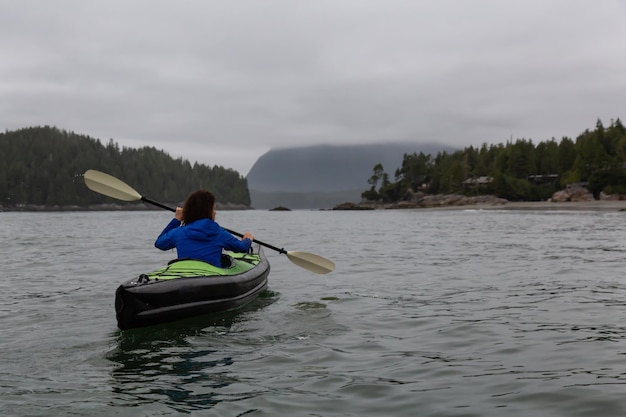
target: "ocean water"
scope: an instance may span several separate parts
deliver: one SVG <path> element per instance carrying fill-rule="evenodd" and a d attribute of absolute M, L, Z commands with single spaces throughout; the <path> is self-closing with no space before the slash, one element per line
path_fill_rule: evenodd
<path fill-rule="evenodd" d="M 241 232 L 250 231 L 260 240 L 288 250 L 312 252 L 333 260 L 337 269 L 329 275 L 316 275 L 293 264 L 284 255 L 265 249 L 272 266 L 268 289 L 258 300 L 240 310 L 123 332 L 116 328 L 113 303 L 115 287 L 129 278 L 163 265 L 176 254 L 155 250 L 153 241 L 172 215 L 163 211 L 121 212 L 0 213 L 0 352 L 0 414 L 4 416 L 564 416 L 625 416 L 626 406 L 626 212 L 571 211 L 411 210 L 352 212 L 314 211 L 271 212 L 267 211 L 219 212 L 217 220 L 225 227 Z"/>

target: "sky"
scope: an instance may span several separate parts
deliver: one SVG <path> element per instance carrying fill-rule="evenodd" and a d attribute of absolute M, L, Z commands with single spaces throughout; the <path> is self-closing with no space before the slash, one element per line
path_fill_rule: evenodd
<path fill-rule="evenodd" d="M 0 131 L 47 125 L 132 148 L 150 146 L 193 162 L 232 168 L 245 176 L 257 159 L 270 149 L 323 144 L 347 145 L 393 141 L 434 142 L 461 148 L 524 138 L 539 142 L 565 136 L 573 139 L 600 120 L 607 126 L 618 117 L 626 123 L 626 0 L 317 0 L 313 1 L 281 0 L 0 0 Z"/>

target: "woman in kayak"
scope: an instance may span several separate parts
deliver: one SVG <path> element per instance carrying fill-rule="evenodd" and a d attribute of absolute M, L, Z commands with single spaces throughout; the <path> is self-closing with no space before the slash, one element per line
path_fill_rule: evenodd
<path fill-rule="evenodd" d="M 223 248 L 234 252 L 249 252 L 253 238 L 252 234 L 246 232 L 240 240 L 222 228 L 215 222 L 216 210 L 215 196 L 207 190 L 199 190 L 190 194 L 185 201 L 183 208 L 177 207 L 175 216 L 161 233 L 155 242 L 155 247 L 164 250 L 177 249 L 178 258 L 190 258 L 204 261 L 221 268 L 221 256 Z"/>

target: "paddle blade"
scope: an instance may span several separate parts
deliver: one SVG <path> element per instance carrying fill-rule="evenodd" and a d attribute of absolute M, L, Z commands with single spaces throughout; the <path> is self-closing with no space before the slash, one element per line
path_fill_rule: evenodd
<path fill-rule="evenodd" d="M 295 251 L 288 251 L 286 255 L 293 263 L 312 272 L 319 274 L 325 274 L 331 272 L 335 269 L 335 264 L 331 261 L 318 255 L 313 254 L 311 253 Z"/>
<path fill-rule="evenodd" d="M 123 201 L 137 201 L 142 199 L 141 195 L 130 186 L 118 179 L 108 174 L 98 171 L 89 169 L 84 174 L 84 180 L 87 187 L 93 191 Z"/>

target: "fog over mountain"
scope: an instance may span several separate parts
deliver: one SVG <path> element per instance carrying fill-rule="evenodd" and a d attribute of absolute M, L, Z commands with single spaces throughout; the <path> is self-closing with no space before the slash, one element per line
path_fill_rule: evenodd
<path fill-rule="evenodd" d="M 400 167 L 405 153 L 429 153 L 434 155 L 442 150 L 453 151 L 451 147 L 439 144 L 396 142 L 378 144 L 337 146 L 331 145 L 320 145 L 304 147 L 273 149 L 261 156 L 254 164 L 247 176 L 248 186 L 251 194 L 252 206 L 259 209 L 275 207 L 281 205 L 291 208 L 328 208 L 346 201 L 359 202 L 361 193 L 369 188 L 368 179 L 372 176 L 374 165 L 381 163 L 385 171 L 393 178 L 396 169 Z"/>

